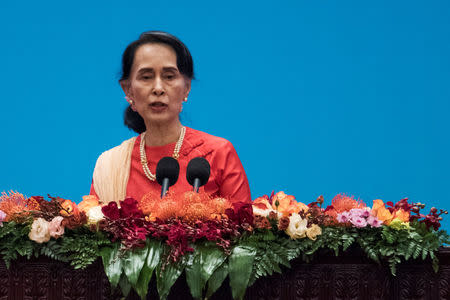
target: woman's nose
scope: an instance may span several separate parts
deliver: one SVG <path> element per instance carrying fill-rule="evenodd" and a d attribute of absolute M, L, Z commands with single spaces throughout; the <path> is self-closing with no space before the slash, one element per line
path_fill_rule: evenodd
<path fill-rule="evenodd" d="M 157 96 L 163 95 L 164 93 L 164 88 L 162 82 L 162 81 L 158 76 L 155 80 L 155 84 L 153 90 L 153 94 Z"/>

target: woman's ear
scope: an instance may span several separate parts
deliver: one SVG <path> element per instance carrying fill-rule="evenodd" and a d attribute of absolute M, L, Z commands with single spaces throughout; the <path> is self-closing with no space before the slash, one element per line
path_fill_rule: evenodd
<path fill-rule="evenodd" d="M 121 80 L 120 83 L 121 87 L 124 92 L 126 96 L 126 97 L 130 97 L 132 98 L 130 86 L 130 82 L 127 80 Z"/>
<path fill-rule="evenodd" d="M 186 79 L 186 84 L 185 82 L 186 86 L 186 92 L 185 97 L 188 97 L 189 94 L 191 89 L 191 79 Z"/>

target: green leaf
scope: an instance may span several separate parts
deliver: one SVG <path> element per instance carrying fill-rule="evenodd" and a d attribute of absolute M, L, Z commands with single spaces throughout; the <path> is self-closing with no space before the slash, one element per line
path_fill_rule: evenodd
<path fill-rule="evenodd" d="M 233 249 L 228 261 L 229 267 L 230 285 L 232 292 L 233 299 L 243 299 L 252 271 L 252 266 L 254 258 L 255 258 L 256 250 L 255 248 L 248 246 L 237 246 L 233 248 Z"/>
<path fill-rule="evenodd" d="M 131 285 L 128 280 L 125 274 L 123 272 L 122 274 L 119 281 L 119 285 L 121 289 L 123 296 L 127 297 L 131 289 Z"/>
<path fill-rule="evenodd" d="M 210 298 L 220 287 L 227 276 L 228 274 L 228 263 L 224 263 L 216 269 L 210 278 L 208 282 L 208 286 L 206 294 L 206 298 Z"/>
<path fill-rule="evenodd" d="M 100 254 L 101 255 L 105 271 L 106 274 L 112 286 L 112 287 L 116 287 L 121 277 L 122 271 L 122 260 L 118 257 L 119 251 L 120 243 L 115 243 L 112 248 L 110 247 L 105 247 L 101 249 Z"/>
<path fill-rule="evenodd" d="M 139 275 L 146 260 L 148 252 L 148 247 L 138 248 L 131 250 L 127 250 L 124 255 L 122 264 L 123 270 L 130 284 L 135 287 L 137 282 L 139 278 Z"/>
<path fill-rule="evenodd" d="M 200 259 L 200 263 L 202 267 L 201 272 L 202 278 L 206 284 L 207 282 L 214 272 L 226 259 L 225 253 L 214 244 L 207 246 L 202 246 L 197 248 L 201 255 Z"/>
<path fill-rule="evenodd" d="M 201 265 L 201 254 L 198 250 L 194 248 L 194 253 L 191 257 L 190 262 L 189 260 L 185 269 L 186 276 L 186 280 L 190 290 L 191 294 L 194 299 L 202 299 L 202 292 L 206 282 L 203 279 L 201 273 L 202 266 Z"/>
<path fill-rule="evenodd" d="M 194 251 L 193 259 L 189 261 L 187 265 L 185 270 L 186 274 L 186 279 L 192 295 L 195 299 L 199 299 L 202 297 L 203 291 L 207 282 L 210 278 L 214 271 L 225 261 L 226 257 L 223 251 L 217 247 L 218 246 L 212 243 L 209 243 L 205 245 L 199 245 L 195 246 Z"/>
<path fill-rule="evenodd" d="M 435 273 L 437 273 L 439 270 L 439 260 L 435 255 L 432 260 L 432 267 Z"/>
<path fill-rule="evenodd" d="M 148 286 L 152 276 L 154 270 L 160 261 L 162 250 L 162 246 L 160 241 L 150 240 L 146 240 L 146 247 L 149 251 L 142 269 L 135 287 L 136 293 L 142 298 L 140 299 L 145 299 L 148 292 Z"/>
<path fill-rule="evenodd" d="M 166 299 L 169 294 L 171 288 L 181 274 L 185 267 L 187 262 L 192 258 L 186 254 L 184 257 L 180 258 L 180 260 L 175 263 L 171 263 L 163 267 L 160 263 L 156 269 L 157 281 L 157 288 L 160 299 Z"/>

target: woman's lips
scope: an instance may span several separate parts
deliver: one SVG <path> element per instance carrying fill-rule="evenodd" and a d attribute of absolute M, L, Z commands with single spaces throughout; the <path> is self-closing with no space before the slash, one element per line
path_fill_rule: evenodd
<path fill-rule="evenodd" d="M 154 102 L 149 105 L 152 112 L 156 112 L 157 113 L 162 112 L 168 108 L 168 105 L 164 103 L 160 102 Z"/>

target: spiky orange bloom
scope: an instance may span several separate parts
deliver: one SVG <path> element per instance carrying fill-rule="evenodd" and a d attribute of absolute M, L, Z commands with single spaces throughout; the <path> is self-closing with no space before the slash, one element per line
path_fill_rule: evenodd
<path fill-rule="evenodd" d="M 10 191 L 9 195 L 3 191 L 0 197 L 0 210 L 6 213 L 5 221 L 12 221 L 17 219 L 18 217 L 26 215 L 28 213 L 25 211 L 29 210 L 27 207 L 27 199 L 21 193 Z"/>
<path fill-rule="evenodd" d="M 27 199 L 27 206 L 29 210 L 34 211 L 38 211 L 40 209 L 40 205 L 38 201 L 33 197 L 31 197 Z"/>
<path fill-rule="evenodd" d="M 206 219 L 221 219 L 227 208 L 231 207 L 229 201 L 223 198 L 212 198 L 206 193 L 200 193 L 188 192 L 176 195 L 170 192 L 162 199 L 155 193 L 150 192 L 143 196 L 139 203 L 139 207 L 143 212 L 146 215 L 150 217 L 150 219 L 158 218 L 163 220 L 176 217 L 191 221 Z"/>
<path fill-rule="evenodd" d="M 332 205 L 331 203 L 332 208 L 326 210 L 325 214 L 333 218 L 336 224 L 338 224 L 337 217 L 338 214 L 344 212 L 344 211 L 348 211 L 354 208 L 364 208 L 367 206 L 360 200 L 355 200 L 353 196 L 348 196 L 344 194 L 337 194 L 332 200 Z"/>

